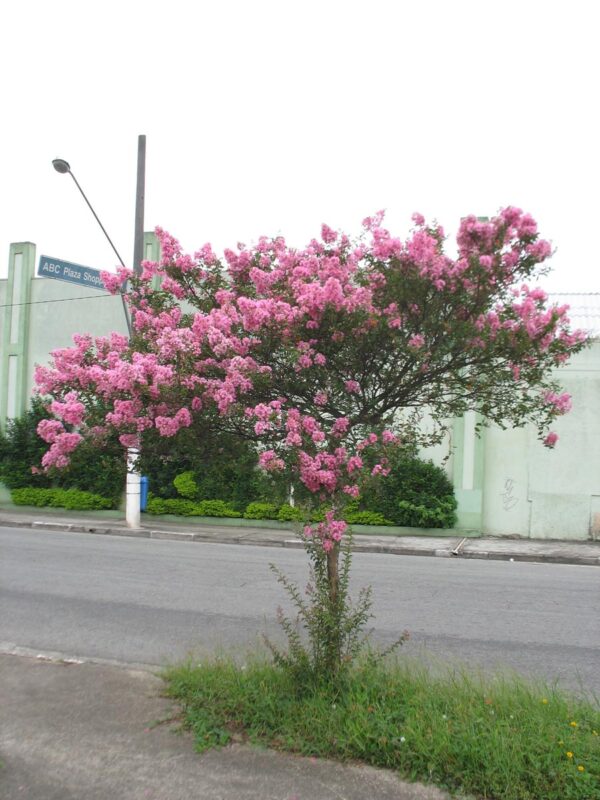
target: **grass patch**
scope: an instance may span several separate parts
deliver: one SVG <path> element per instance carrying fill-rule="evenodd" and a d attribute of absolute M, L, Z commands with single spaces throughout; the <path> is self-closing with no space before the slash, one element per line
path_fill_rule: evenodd
<path fill-rule="evenodd" d="M 562 694 L 558 690 L 528 683 L 516 677 L 498 677 L 487 681 L 459 671 L 436 677 L 425 668 L 398 662 L 375 666 L 367 662 L 350 670 L 343 686 L 297 689 L 286 672 L 256 658 L 243 667 L 226 658 L 207 663 L 172 667 L 164 673 L 169 695 L 181 703 L 187 723 L 193 731 L 200 751 L 244 737 L 247 741 L 311 756 L 361 760 L 372 765 L 393 769 L 406 779 L 432 783 L 449 790 L 492 800 L 591 800 L 600 796 L 600 709 L 589 702 Z"/>

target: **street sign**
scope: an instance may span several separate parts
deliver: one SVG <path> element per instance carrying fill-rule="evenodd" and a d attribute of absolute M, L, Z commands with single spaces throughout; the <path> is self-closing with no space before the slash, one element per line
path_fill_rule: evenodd
<path fill-rule="evenodd" d="M 38 277 L 50 278 L 64 281 L 89 288 L 93 288 L 105 291 L 105 287 L 100 276 L 100 271 L 92 268 L 43 255 L 40 258 L 37 273 Z"/>

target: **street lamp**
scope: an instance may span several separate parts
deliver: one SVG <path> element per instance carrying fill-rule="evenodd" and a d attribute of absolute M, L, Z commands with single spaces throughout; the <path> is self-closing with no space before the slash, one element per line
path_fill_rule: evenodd
<path fill-rule="evenodd" d="M 63 159 L 54 159 L 52 162 L 54 169 L 61 174 L 69 174 L 73 180 L 91 211 L 115 253 L 120 263 L 123 267 L 125 266 L 124 262 L 95 211 L 74 175 L 68 162 Z"/>
<path fill-rule="evenodd" d="M 145 199 L 145 171 L 146 139 L 145 135 L 138 135 L 138 150 L 135 217 L 133 270 L 136 275 L 141 274 L 141 262 L 143 258 L 144 203 Z M 73 173 L 69 164 L 66 160 L 57 158 L 51 162 L 57 173 L 70 175 L 91 211 L 116 255 L 121 265 L 125 267 L 123 260 L 95 211 Z"/>
<path fill-rule="evenodd" d="M 76 178 L 71 170 L 70 164 L 65 159 L 55 159 L 51 162 L 54 168 L 59 174 L 69 174 L 80 192 L 111 246 L 117 257 L 121 266 L 125 267 L 123 260 L 103 225 Z M 129 314 L 125 302 L 123 288 L 121 294 L 122 303 L 129 335 L 131 337 L 132 332 Z"/>
<path fill-rule="evenodd" d="M 134 257 L 133 262 L 135 275 L 141 274 L 141 263 L 143 256 L 144 201 L 145 197 L 145 163 L 146 141 L 145 135 L 138 135 L 138 149 L 135 224 L 134 243 Z M 128 448 L 127 453 L 126 519 L 127 525 L 132 528 L 140 528 L 140 476 L 137 466 L 139 452 L 138 448 Z M 55 170 L 61 174 L 69 174 L 80 192 L 111 246 L 121 265 L 125 267 L 124 262 L 95 211 L 74 175 L 68 162 L 63 159 L 54 159 L 52 163 Z M 130 338 L 132 334 L 131 322 L 124 298 L 124 287 L 121 288 L 121 296 Z"/>

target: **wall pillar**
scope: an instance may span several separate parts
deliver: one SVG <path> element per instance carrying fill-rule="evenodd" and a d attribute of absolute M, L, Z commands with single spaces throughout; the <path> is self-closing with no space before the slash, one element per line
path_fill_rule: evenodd
<path fill-rule="evenodd" d="M 143 254 L 144 252 L 143 259 L 148 261 L 159 262 L 160 258 L 160 245 L 157 237 L 154 232 L 144 232 Z M 161 281 L 160 276 L 155 275 L 152 281 L 152 288 L 156 290 L 160 289 Z"/>
<path fill-rule="evenodd" d="M 4 431 L 7 420 L 18 417 L 24 413 L 28 406 L 27 385 L 29 373 L 28 354 L 29 323 L 30 319 L 31 285 L 35 272 L 36 247 L 32 242 L 10 244 L 5 316 L 2 333 L 2 347 L 0 363 L 0 428 Z"/>
<path fill-rule="evenodd" d="M 483 433 L 477 431 L 478 414 L 474 411 L 468 411 L 462 418 L 455 420 L 452 439 L 454 444 L 453 463 L 453 479 L 455 495 L 458 503 L 457 515 L 458 519 L 457 527 L 463 529 L 477 530 L 481 533 L 483 521 L 483 488 L 484 466 L 484 448 Z"/>

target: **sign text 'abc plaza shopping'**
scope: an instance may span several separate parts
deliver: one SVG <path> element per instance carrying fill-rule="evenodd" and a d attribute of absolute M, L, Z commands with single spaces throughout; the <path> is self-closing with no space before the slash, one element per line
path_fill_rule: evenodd
<path fill-rule="evenodd" d="M 40 258 L 37 273 L 38 277 L 53 278 L 82 286 L 102 290 L 106 290 L 100 276 L 100 270 L 98 270 L 70 262 L 42 255 Z"/>

